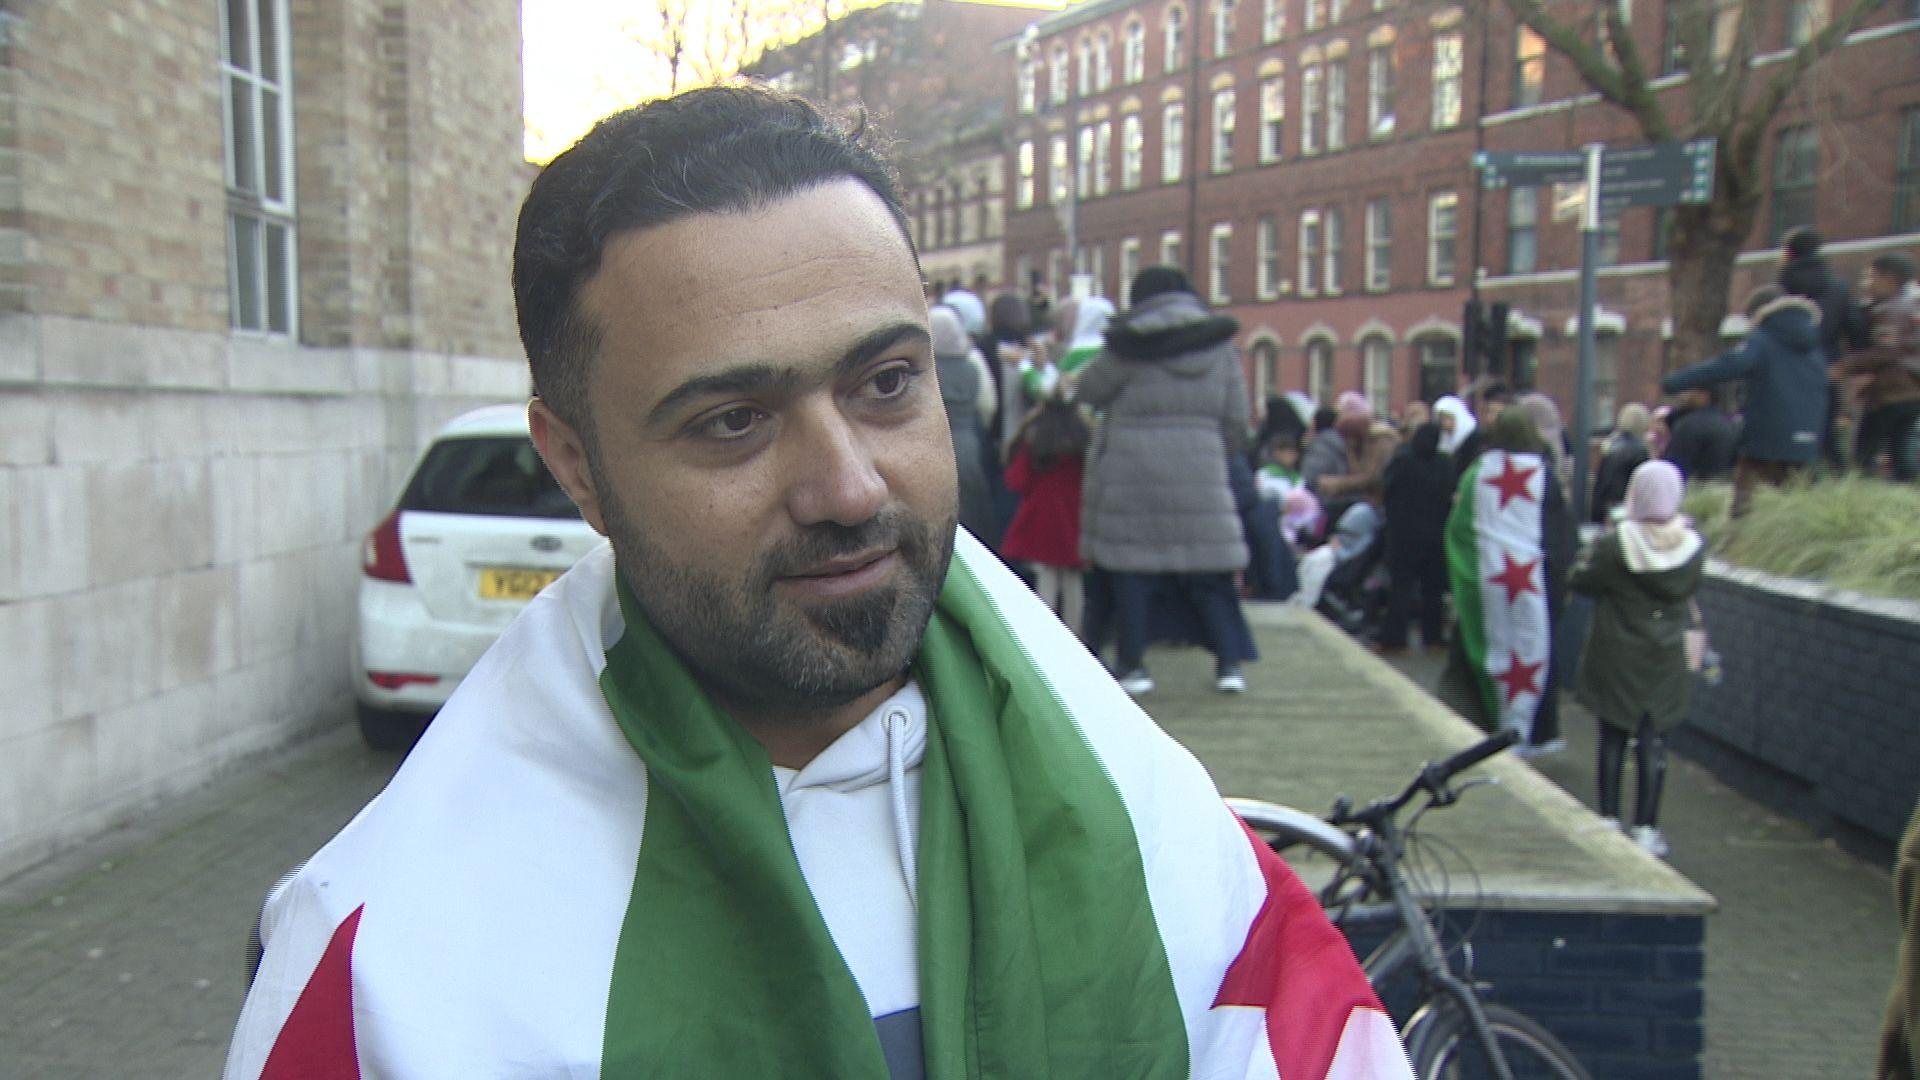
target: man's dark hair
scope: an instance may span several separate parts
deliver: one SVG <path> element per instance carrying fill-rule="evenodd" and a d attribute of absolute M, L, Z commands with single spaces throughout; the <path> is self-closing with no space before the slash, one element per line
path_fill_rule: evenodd
<path fill-rule="evenodd" d="M 988 307 L 990 332 L 994 341 L 999 343 L 1022 344 L 1031 336 L 1033 324 L 1033 311 L 1027 299 L 1012 293 L 1001 293 L 993 298 Z"/>
<path fill-rule="evenodd" d="M 1311 421 L 1312 432 L 1316 435 L 1335 426 L 1339 418 L 1338 410 L 1326 405 L 1321 405 L 1315 408 Z"/>
<path fill-rule="evenodd" d="M 1489 383 L 1481 392 L 1480 400 L 1483 404 L 1489 402 L 1498 402 L 1502 404 L 1511 404 L 1514 397 L 1512 390 L 1508 385 L 1502 382 Z"/>
<path fill-rule="evenodd" d="M 1871 270 L 1892 280 L 1895 284 L 1904 286 L 1915 279 L 1915 264 L 1913 258 L 1903 253 L 1895 252 L 1881 255 L 1873 259 L 1870 264 Z"/>
<path fill-rule="evenodd" d="M 520 211 L 513 261 L 512 278 L 521 336 L 537 394 L 564 420 L 590 435 L 591 417 L 586 398 L 590 364 L 599 345 L 599 331 L 579 308 L 579 290 L 597 271 L 607 243 L 619 234 L 699 215 L 750 211 L 839 179 L 855 179 L 874 192 L 889 209 L 911 250 L 913 240 L 892 168 L 865 122 L 850 123 L 800 98 L 755 84 L 703 88 L 624 110 L 605 119 L 539 172 Z"/>
<path fill-rule="evenodd" d="M 1802 259 L 1820 254 L 1824 241 L 1820 233 L 1813 226 L 1799 226 L 1788 231 L 1782 238 L 1782 246 L 1788 256 L 1794 259 Z"/>

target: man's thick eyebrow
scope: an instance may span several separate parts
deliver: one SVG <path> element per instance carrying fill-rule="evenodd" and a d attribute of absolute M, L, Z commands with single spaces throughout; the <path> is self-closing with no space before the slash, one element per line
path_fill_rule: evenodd
<path fill-rule="evenodd" d="M 663 423 L 686 402 L 699 397 L 744 394 L 790 388 L 803 381 L 803 373 L 795 367 L 767 362 L 747 362 L 712 373 L 695 377 L 684 382 L 665 395 L 648 413 L 645 425 L 652 427 Z M 862 337 L 834 365 L 834 376 L 840 376 L 870 361 L 876 356 L 910 338 L 930 343 L 929 332 L 924 325 L 909 320 L 880 327 Z"/>

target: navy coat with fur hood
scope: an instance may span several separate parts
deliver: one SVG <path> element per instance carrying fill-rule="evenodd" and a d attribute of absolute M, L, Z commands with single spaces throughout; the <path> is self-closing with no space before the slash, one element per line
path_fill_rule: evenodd
<path fill-rule="evenodd" d="M 1760 308 L 1753 316 L 1754 329 L 1738 348 L 1669 375 L 1662 380 L 1662 391 L 1670 393 L 1744 380 L 1746 392 L 1744 419 L 1738 449 L 1741 457 L 1796 465 L 1810 461 L 1817 455 L 1826 418 L 1828 380 L 1819 329 L 1821 313 L 1815 302 L 1799 296 L 1785 296 Z"/>

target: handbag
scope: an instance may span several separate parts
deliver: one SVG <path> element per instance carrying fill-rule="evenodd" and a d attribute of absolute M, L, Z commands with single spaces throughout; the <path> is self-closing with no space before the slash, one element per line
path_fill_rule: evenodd
<path fill-rule="evenodd" d="M 1703 616 L 1696 602 L 1690 602 L 1691 620 L 1690 624 L 1683 632 L 1683 641 L 1687 670 L 1691 673 L 1699 673 L 1704 665 L 1709 642 Z"/>

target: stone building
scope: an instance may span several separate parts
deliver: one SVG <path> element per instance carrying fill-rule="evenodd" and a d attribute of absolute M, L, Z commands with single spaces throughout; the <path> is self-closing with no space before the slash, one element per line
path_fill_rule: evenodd
<path fill-rule="evenodd" d="M 1586 94 L 1569 66 L 1514 24 L 1502 3 L 1455 5 L 1418 0 L 1091 0 L 1042 19 L 1015 42 L 1007 251 L 1009 278 L 1064 292 L 1071 273 L 1091 274 L 1097 291 L 1118 301 L 1136 269 L 1157 262 L 1186 266 L 1205 298 L 1239 319 L 1254 397 L 1298 388 L 1321 400 L 1354 388 L 1385 409 L 1451 392 L 1464 380 L 1462 312 L 1470 296 L 1510 304 L 1507 328 L 1520 373 L 1569 403 L 1573 392 L 1576 226 L 1554 221 L 1550 196 L 1480 193 L 1470 162 L 1477 149 L 1572 149 L 1586 142 L 1639 143 L 1629 120 Z M 1777 220 L 1817 221 L 1846 273 L 1876 250 L 1920 247 L 1920 120 L 1920 10 L 1906 0 L 1884 5 L 1814 74 L 1769 137 L 1796 140 L 1769 161 L 1788 178 L 1742 257 L 1741 285 L 1771 271 Z M 1666 264 L 1655 246 L 1652 210 L 1631 210 L 1606 239 L 1611 265 L 1600 275 L 1602 391 L 1616 399 L 1652 399 L 1666 354 Z M 1642 55 L 1658 56 L 1666 33 L 1663 0 L 1624 0 Z M 1785 5 L 1761 27 L 1786 48 Z M 1684 93 L 1684 76 L 1671 75 L 1662 93 Z"/>
<path fill-rule="evenodd" d="M 507 277 L 514 221 L 524 184 L 518 3 L 441 0 L 152 0 L 132 5 L 16 0 L 0 16 L 0 506 L 0 685 L 0 875 L 43 857 L 157 797 L 189 788 L 226 764 L 347 716 L 349 639 L 362 537 L 388 507 L 425 436 L 471 405 L 524 398 L 527 386 Z"/>

